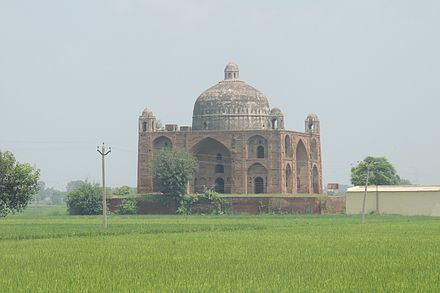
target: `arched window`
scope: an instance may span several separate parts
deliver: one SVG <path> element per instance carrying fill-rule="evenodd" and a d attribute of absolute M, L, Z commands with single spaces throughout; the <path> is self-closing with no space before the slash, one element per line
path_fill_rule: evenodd
<path fill-rule="evenodd" d="M 264 158 L 265 156 L 265 152 L 264 147 L 260 145 L 260 146 L 257 147 L 257 158 Z"/>
<path fill-rule="evenodd" d="M 224 158 L 222 158 L 222 154 L 220 153 L 218 153 L 216 157 L 217 162 L 218 161 L 220 161 Z"/>
<path fill-rule="evenodd" d="M 146 132 L 148 127 L 148 126 L 147 122 L 143 122 L 143 132 Z"/>
<path fill-rule="evenodd" d="M 224 165 L 220 164 L 217 164 L 215 167 L 215 173 L 224 173 Z"/>

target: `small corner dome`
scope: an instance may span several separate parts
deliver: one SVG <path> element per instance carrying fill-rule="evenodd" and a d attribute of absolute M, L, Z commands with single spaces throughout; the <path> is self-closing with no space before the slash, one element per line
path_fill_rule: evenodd
<path fill-rule="evenodd" d="M 311 113 L 307 116 L 307 120 L 315 121 L 319 121 L 319 119 L 317 115 L 318 114 L 312 113 Z"/>
<path fill-rule="evenodd" d="M 272 108 L 270 112 L 270 115 L 275 116 L 283 116 L 283 115 L 282 111 L 278 108 L 274 107 L 276 108 Z"/>
<path fill-rule="evenodd" d="M 154 117 L 154 113 L 148 108 L 145 108 L 142 113 L 142 116 L 150 117 Z"/>

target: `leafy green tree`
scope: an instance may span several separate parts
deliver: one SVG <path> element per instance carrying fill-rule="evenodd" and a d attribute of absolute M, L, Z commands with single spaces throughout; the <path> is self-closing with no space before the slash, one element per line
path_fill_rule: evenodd
<path fill-rule="evenodd" d="M 86 181 L 78 180 L 73 180 L 75 181 L 71 181 L 67 183 L 66 188 L 66 189 L 68 193 L 72 191 L 78 187 L 84 184 L 85 182 Z"/>
<path fill-rule="evenodd" d="M 198 162 L 192 155 L 185 151 L 181 150 L 162 150 L 155 153 L 155 155 L 150 166 L 155 182 L 160 186 L 160 190 L 163 194 L 171 196 L 180 197 L 186 193 L 186 188 L 188 181 L 192 179 L 198 168 Z"/>
<path fill-rule="evenodd" d="M 69 214 L 74 215 L 94 215 L 102 213 L 102 190 L 97 183 L 82 182 L 84 183 L 80 185 L 74 189 L 69 192 L 67 196 L 67 205 Z"/>
<path fill-rule="evenodd" d="M 28 204 L 32 199 L 34 195 L 38 192 L 39 184 L 38 186 L 39 170 L 33 168 L 28 164 L 23 164 L 16 161 L 14 156 L 11 152 L 7 151 L 5 152 L 0 152 L 0 217 L 4 217 L 10 213 L 19 212 L 26 208 Z"/>
<path fill-rule="evenodd" d="M 394 167 L 385 157 L 376 157 L 368 156 L 356 166 L 351 169 L 351 180 L 352 184 L 357 185 L 365 185 L 366 182 L 367 172 L 369 172 L 369 176 L 368 180 L 370 185 L 395 185 L 400 184 L 401 180 Z"/>
<path fill-rule="evenodd" d="M 131 190 L 132 189 L 128 186 L 122 186 L 120 187 L 115 189 L 113 192 L 114 195 L 126 195 L 130 194 Z"/>

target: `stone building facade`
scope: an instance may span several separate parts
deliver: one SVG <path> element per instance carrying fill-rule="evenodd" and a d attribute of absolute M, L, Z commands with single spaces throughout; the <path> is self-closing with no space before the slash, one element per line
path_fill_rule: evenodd
<path fill-rule="evenodd" d="M 322 193 L 322 173 L 320 131 L 320 123 L 316 114 L 309 114 L 305 121 L 305 132 L 297 132 L 284 129 L 284 115 L 279 108 L 270 108 L 267 98 L 258 90 L 239 79 L 238 66 L 234 63 L 228 63 L 224 71 L 224 79 L 201 94 L 194 104 L 192 127 L 167 124 L 164 129 L 158 129 L 156 118 L 151 110 L 145 109 L 139 119 L 138 172 L 138 192 L 143 193 L 159 191 L 148 168 L 148 163 L 152 160 L 155 152 L 165 148 L 183 148 L 192 153 L 199 160 L 199 169 L 194 179 L 188 186 L 190 192 L 201 192 L 207 187 L 222 193 L 244 194 L 267 193 L 285 193 L 318 194 Z"/>

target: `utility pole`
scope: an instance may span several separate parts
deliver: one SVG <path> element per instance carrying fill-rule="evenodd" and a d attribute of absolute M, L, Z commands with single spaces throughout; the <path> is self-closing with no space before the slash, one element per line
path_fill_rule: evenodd
<path fill-rule="evenodd" d="M 105 176 L 105 156 L 109 154 L 111 151 L 111 147 L 109 147 L 108 151 L 107 151 L 104 143 L 102 143 L 101 151 L 99 145 L 97 148 L 98 153 L 100 153 L 102 157 L 102 181 L 103 195 L 103 199 L 102 203 L 103 207 L 103 220 L 102 224 L 103 228 L 107 228 L 107 206 L 106 197 Z"/>
<path fill-rule="evenodd" d="M 369 170 L 370 166 L 368 165 L 367 165 L 367 173 L 365 186 L 365 190 L 363 200 L 362 212 L 361 219 L 361 224 L 364 224 L 365 222 L 365 218 L 366 200 L 367 192 L 368 188 L 369 176 Z"/>

